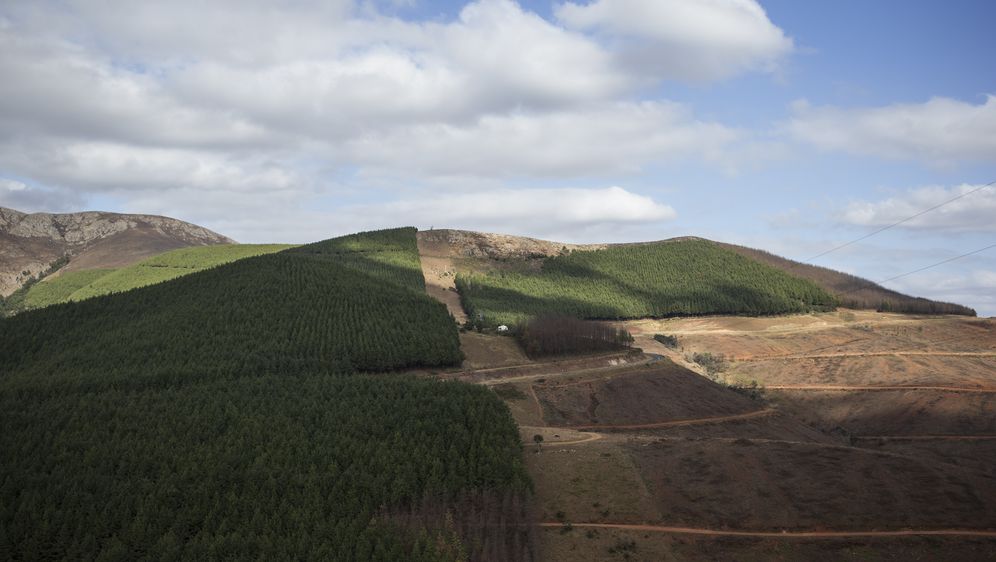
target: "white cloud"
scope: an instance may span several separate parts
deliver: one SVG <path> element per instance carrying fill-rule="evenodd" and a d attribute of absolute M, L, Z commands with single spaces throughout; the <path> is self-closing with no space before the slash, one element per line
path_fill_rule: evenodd
<path fill-rule="evenodd" d="M 955 187 L 926 187 L 908 190 L 900 195 L 876 202 L 858 201 L 850 203 L 841 216 L 843 222 L 864 226 L 884 226 L 900 221 L 957 197 L 963 197 L 901 224 L 900 228 L 960 232 L 996 232 L 996 187 L 990 186 L 973 193 L 965 195 L 981 186 L 975 185 L 962 185 Z"/>
<path fill-rule="evenodd" d="M 537 176 L 575 176 L 585 174 L 634 173 L 650 162 L 658 163 L 686 159 L 718 160 L 742 136 L 740 132 L 716 123 L 697 121 L 686 107 L 674 103 L 646 102 L 603 104 L 565 111 L 543 112 L 521 112 L 485 116 L 470 125 L 433 124 L 394 129 L 384 134 L 370 133 L 347 142 L 351 160 L 379 167 L 409 170 L 430 175 Z"/>
<path fill-rule="evenodd" d="M 280 238 L 293 231 L 316 237 L 343 231 L 342 225 L 361 223 L 338 211 L 357 200 L 433 201 L 455 212 L 441 193 L 460 191 L 469 206 L 483 193 L 500 193 L 519 202 L 531 196 L 553 222 L 522 216 L 513 224 L 537 233 L 544 224 L 584 227 L 640 223 L 639 206 L 661 220 L 665 207 L 625 191 L 557 192 L 540 189 L 503 190 L 504 185 L 608 185 L 607 177 L 690 163 L 723 166 L 771 153 L 770 147 L 756 147 L 744 131 L 696 116 L 690 107 L 660 99 L 641 101 L 657 78 L 682 76 L 638 62 L 617 41 L 624 36 L 651 48 L 675 38 L 672 60 L 691 61 L 710 79 L 774 64 L 792 45 L 751 1 L 732 6 L 650 14 L 657 17 L 686 19 L 689 27 L 719 26 L 725 30 L 702 39 L 618 28 L 547 20 L 509 0 L 480 0 L 468 3 L 454 19 L 411 21 L 377 11 L 386 2 L 300 0 L 280 7 L 264 0 L 154 3 L 119 0 L 41 0 L 0 6 L 0 177 L 17 178 L 24 190 L 0 189 L 1 201 L 26 210 L 68 210 L 85 205 L 115 203 L 117 210 L 177 215 L 245 240 L 267 239 L 258 226 L 265 223 Z M 552 193 L 608 203 L 601 216 L 583 221 L 576 202 L 561 213 L 548 205 Z M 436 225 L 448 224 L 444 215 L 422 210 Z M 405 223 L 405 213 L 389 215 Z"/>
<path fill-rule="evenodd" d="M 659 77 L 699 81 L 719 79 L 752 70 L 773 70 L 793 49 L 793 41 L 779 28 L 769 20 L 763 8 L 753 0 L 595 0 L 589 4 L 563 3 L 554 8 L 557 18 L 570 28 L 592 31 L 612 41 L 620 57 L 633 68 L 654 72 Z"/>
<path fill-rule="evenodd" d="M 967 161 L 996 162 L 996 97 L 988 95 L 984 103 L 977 105 L 943 97 L 935 97 L 922 104 L 898 104 L 880 107 L 848 109 L 833 107 L 812 107 L 804 102 L 797 102 L 793 107 L 794 115 L 785 127 L 791 136 L 822 149 L 891 158 L 917 160 L 936 166 L 944 166 Z"/>
<path fill-rule="evenodd" d="M 353 216 L 381 222 L 385 225 L 414 224 L 421 227 L 438 226 L 542 235 L 606 225 L 618 226 L 660 222 L 673 219 L 677 214 L 670 206 L 656 202 L 649 197 L 630 192 L 620 187 L 612 187 L 604 189 L 562 188 L 550 189 L 501 189 L 478 193 L 443 195 L 425 198 L 401 200 L 373 206 L 359 206 L 348 209 Z"/>
<path fill-rule="evenodd" d="M 84 138 L 101 137 L 142 145 L 154 144 L 178 146 L 230 146 L 271 143 L 278 139 L 269 138 L 261 128 L 229 112 L 212 111 L 185 105 L 172 98 L 155 77 L 116 68 L 103 58 L 61 41 L 45 42 L 0 29 L 0 129 L 0 137 L 53 136 Z"/>
<path fill-rule="evenodd" d="M 49 186 L 71 186 L 93 193 L 109 191 L 138 192 L 151 190 L 164 191 L 186 188 L 233 190 L 245 194 L 281 191 L 298 185 L 303 181 L 288 162 L 276 160 L 271 156 L 243 156 L 194 149 L 145 147 L 98 141 L 59 141 L 0 145 L 0 168 Z"/>

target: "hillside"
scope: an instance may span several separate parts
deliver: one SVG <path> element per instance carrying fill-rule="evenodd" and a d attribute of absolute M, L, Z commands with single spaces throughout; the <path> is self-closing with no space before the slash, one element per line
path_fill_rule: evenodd
<path fill-rule="evenodd" d="M 76 301 L 112 293 L 125 291 L 165 281 L 242 259 L 277 252 L 294 246 L 283 244 L 226 244 L 211 246 L 198 246 L 173 250 L 118 269 L 90 269 L 63 272 L 46 278 L 30 286 L 23 297 L 23 309 L 38 308 L 72 300 Z"/>
<path fill-rule="evenodd" d="M 446 309 L 425 294 L 413 228 L 352 235 L 230 263 L 143 288 L 32 310 L 0 321 L 0 472 L 5 476 L 0 495 L 0 559 L 291 559 L 389 561 L 532 560 L 531 526 L 523 525 L 530 486 L 522 464 L 520 440 L 508 409 L 486 388 L 370 371 L 453 365 L 461 360 L 456 326 Z"/>
<path fill-rule="evenodd" d="M 839 299 L 841 305 L 849 308 L 925 314 L 951 314 L 975 316 L 975 311 L 962 305 L 909 296 L 883 287 L 869 280 L 823 267 L 798 262 L 777 256 L 765 251 L 730 244 L 720 243 L 720 245 L 793 275 L 807 279 L 819 285 Z"/>
<path fill-rule="evenodd" d="M 27 213 L 0 207 L 0 296 L 7 296 L 30 279 L 50 269 L 57 260 L 69 256 L 61 271 L 118 268 L 167 251 L 183 247 L 233 243 L 233 240 L 199 226 L 168 217 L 100 212 L 86 212 L 63 214 Z"/>
<path fill-rule="evenodd" d="M 444 306 L 427 297 L 418 263 L 413 229 L 399 229 L 366 235 L 357 235 L 241 260 L 140 289 L 29 311 L 0 322 L 0 372 L 9 370 L 23 377 L 72 377 L 82 371 L 100 372 L 104 378 L 116 376 L 128 381 L 143 377 L 249 373 L 369 370 L 378 371 L 405 367 L 447 365 L 461 360 L 455 326 Z"/>
<path fill-rule="evenodd" d="M 605 279 L 603 271 L 591 271 L 592 284 L 587 289 L 578 285 L 588 273 L 575 269 L 563 287 L 556 285 L 560 280 L 553 270 L 572 260 L 570 253 L 599 256 L 599 250 L 606 250 L 617 256 L 629 255 L 637 263 L 661 252 L 664 245 L 677 243 L 686 248 L 697 244 L 710 252 L 710 260 L 723 255 L 727 265 L 753 263 L 760 275 L 787 276 L 816 286 L 833 297 L 837 304 L 852 308 L 915 313 L 976 315 L 973 310 L 964 306 L 903 295 L 864 279 L 827 269 L 791 261 L 763 251 L 692 237 L 683 237 L 653 242 L 577 245 L 505 235 L 443 229 L 417 233 L 423 269 L 430 294 L 448 305 L 452 314 L 460 319 L 464 312 L 457 293 L 456 278 L 484 280 L 475 291 L 479 300 L 483 291 L 491 292 L 496 301 L 488 306 L 506 307 L 510 312 L 500 321 L 509 322 L 524 316 L 523 306 L 551 311 L 577 309 L 585 316 L 603 318 L 704 313 L 767 314 L 771 311 L 790 312 L 804 310 L 805 305 L 765 302 L 766 282 L 761 283 L 760 291 L 738 305 L 703 305 L 702 295 L 683 294 L 692 286 L 697 293 L 703 292 L 698 274 L 674 264 L 678 278 L 688 275 L 679 292 L 648 293 L 638 273 L 626 273 L 630 279 Z M 669 299 L 671 309 L 656 310 L 653 299 Z M 730 288 L 746 289 L 742 275 Z M 619 261 L 614 267 L 621 272 L 629 268 L 628 264 Z M 641 270 L 646 274 L 656 274 L 642 263 Z M 553 306 L 547 297 L 556 295 L 558 303 Z M 817 308 L 826 306 L 825 298 L 821 295 Z M 731 254 L 742 256 L 747 262 L 734 259 Z M 506 301 L 518 300 L 521 304 L 507 305 Z M 696 267 L 703 265 L 703 260 L 695 259 Z M 747 283 L 759 283 L 762 276 Z M 533 286 L 524 291 L 522 283 Z"/>
<path fill-rule="evenodd" d="M 777 314 L 831 308 L 836 304 L 830 295 L 811 282 L 792 276 L 704 240 L 680 240 L 667 243 L 613 246 L 602 250 L 581 250 L 546 258 L 538 271 L 504 271 L 481 274 L 458 275 L 455 282 L 469 316 L 490 325 L 515 323 L 527 317 L 548 314 L 560 314 L 591 319 L 613 319 L 712 314 Z"/>

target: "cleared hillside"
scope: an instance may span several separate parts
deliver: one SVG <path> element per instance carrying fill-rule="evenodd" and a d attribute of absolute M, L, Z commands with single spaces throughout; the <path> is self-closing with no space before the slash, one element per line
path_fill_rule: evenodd
<path fill-rule="evenodd" d="M 412 228 L 348 236 L 283 252 L 244 259 L 143 288 L 30 311 L 0 321 L 0 475 L 0 559 L 231 559 L 377 561 L 533 560 L 534 556 L 525 507 L 531 485 L 523 467 L 518 432 L 507 408 L 486 388 L 391 374 L 361 375 L 354 372 L 456 364 L 461 361 L 456 326 L 443 305 L 425 295 Z"/>
<path fill-rule="evenodd" d="M 546 314 L 561 314 L 591 319 L 614 319 L 712 314 L 741 314 L 756 315 L 798 312 L 831 308 L 836 304 L 834 298 L 812 282 L 793 276 L 705 240 L 687 239 L 661 243 L 615 246 L 602 250 L 569 252 L 544 259 L 538 271 L 496 271 L 483 274 L 461 274 L 456 277 L 456 285 L 469 316 L 487 324 L 514 323 L 528 317 Z"/>

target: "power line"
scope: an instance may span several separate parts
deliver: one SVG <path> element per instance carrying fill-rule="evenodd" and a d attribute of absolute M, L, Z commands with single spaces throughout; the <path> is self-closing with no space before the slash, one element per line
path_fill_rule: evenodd
<path fill-rule="evenodd" d="M 976 250 L 950 258 L 941 261 L 912 271 L 877 282 L 880 284 L 895 280 L 910 275 L 947 263 L 975 254 L 982 252 L 989 249 L 996 248 L 996 243 L 977 250 Z"/>
<path fill-rule="evenodd" d="M 870 233 L 837 246 L 801 261 L 805 262 L 809 262 L 880 233 L 887 230 L 916 218 L 981 190 L 996 184 L 996 179 L 994 181 L 971 190 L 939 204 L 896 222 L 880 228 Z"/>

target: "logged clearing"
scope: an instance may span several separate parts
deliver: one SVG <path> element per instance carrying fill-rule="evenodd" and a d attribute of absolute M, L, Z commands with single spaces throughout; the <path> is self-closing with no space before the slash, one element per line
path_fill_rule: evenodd
<path fill-rule="evenodd" d="M 748 414 L 760 409 L 756 402 L 693 373 L 665 359 L 655 364 L 608 378 L 597 378 L 570 383 L 550 382 L 534 385 L 535 392 L 543 408 L 547 422 L 556 426 L 653 424 L 691 419 Z"/>
<path fill-rule="evenodd" d="M 526 360 L 510 338 L 468 332 L 460 336 L 467 358 L 461 371 L 441 376 L 486 385 L 505 401 L 520 427 L 528 469 L 534 481 L 542 560 L 581 562 L 601 560 L 996 560 L 996 401 L 996 321 L 958 316 L 920 316 L 857 310 L 765 317 L 708 317 L 630 320 L 614 323 L 632 332 L 638 352 L 538 361 Z M 458 272 L 534 276 L 548 256 L 565 253 L 554 245 L 448 231 L 419 236 L 428 292 L 455 310 L 461 303 L 450 285 Z M 716 364 L 696 363 L 696 353 L 723 357 Z M 658 334 L 678 337 L 674 348 L 653 339 Z"/>
<path fill-rule="evenodd" d="M 630 445 L 630 450 L 659 508 L 666 514 L 667 525 L 736 530 L 869 530 L 954 527 L 977 529 L 996 529 L 996 506 L 989 501 L 996 493 L 996 483 L 975 471 L 953 467 L 942 472 L 935 463 L 899 454 L 886 454 L 854 447 L 801 443 L 775 442 L 754 443 L 749 440 L 719 441 L 665 441 Z"/>
<path fill-rule="evenodd" d="M 774 402 L 783 410 L 812 425 L 830 431 L 840 427 L 854 435 L 934 435 L 938 434 L 957 435 L 996 434 L 996 393 L 907 390 L 897 390 L 866 392 L 828 391 L 800 391 L 780 390 L 768 392 Z"/>

